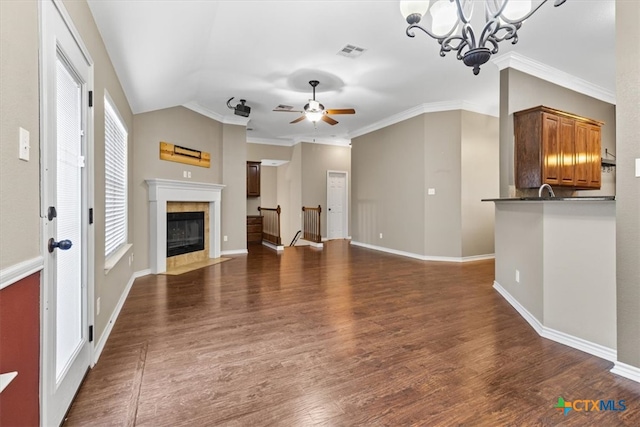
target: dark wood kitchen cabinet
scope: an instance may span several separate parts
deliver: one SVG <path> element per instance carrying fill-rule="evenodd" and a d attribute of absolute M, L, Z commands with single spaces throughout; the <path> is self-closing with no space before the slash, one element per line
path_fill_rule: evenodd
<path fill-rule="evenodd" d="M 247 161 L 247 169 L 246 174 L 247 186 L 247 197 L 255 197 L 260 196 L 260 168 L 261 162 Z"/>
<path fill-rule="evenodd" d="M 602 122 L 542 106 L 514 113 L 515 159 L 515 182 L 517 188 L 536 188 L 545 183 L 553 186 L 568 187 L 579 189 L 599 189 L 601 181 L 601 130 Z"/>
<path fill-rule="evenodd" d="M 247 231 L 247 243 L 259 243 L 262 241 L 263 223 L 263 217 L 251 215 L 252 216 L 247 216 L 247 225 L 246 223 Z"/>

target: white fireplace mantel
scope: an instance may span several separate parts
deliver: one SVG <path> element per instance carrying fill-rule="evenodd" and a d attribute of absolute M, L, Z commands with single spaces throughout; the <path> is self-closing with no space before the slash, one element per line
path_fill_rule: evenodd
<path fill-rule="evenodd" d="M 219 184 L 214 184 L 198 182 L 182 181 L 163 179 L 146 179 L 149 189 L 150 240 L 149 244 L 150 268 L 153 274 L 165 273 L 166 269 L 166 254 L 167 202 L 209 202 L 209 228 L 210 232 L 209 239 L 210 245 L 209 258 L 220 258 L 221 198 L 221 191 L 226 186 Z"/>

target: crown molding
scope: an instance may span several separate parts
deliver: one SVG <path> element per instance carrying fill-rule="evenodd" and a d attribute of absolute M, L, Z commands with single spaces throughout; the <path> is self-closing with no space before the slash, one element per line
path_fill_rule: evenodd
<path fill-rule="evenodd" d="M 351 139 L 341 138 L 334 138 L 328 139 L 318 138 L 314 138 L 302 137 L 294 138 L 294 145 L 301 143 L 305 143 L 318 144 L 338 146 L 349 147 L 351 144 Z"/>
<path fill-rule="evenodd" d="M 511 68 L 574 91 L 594 98 L 615 105 L 616 103 L 616 93 L 582 79 L 578 78 L 558 69 L 549 66 L 517 53 L 513 52 L 509 52 L 491 60 L 500 70 L 507 68 Z"/>
<path fill-rule="evenodd" d="M 234 115 L 228 116 L 224 116 L 217 113 L 201 105 L 197 101 L 192 101 L 184 104 L 182 106 L 198 113 L 215 120 L 224 124 L 229 124 L 236 125 L 247 126 L 250 119 L 247 117 L 236 116 Z"/>
<path fill-rule="evenodd" d="M 348 147 L 352 144 L 350 139 L 340 138 L 325 139 L 319 138 L 297 137 L 290 140 L 278 139 L 261 138 L 247 137 L 247 143 L 282 146 L 291 147 L 301 143 L 307 143 L 328 145 Z"/>
<path fill-rule="evenodd" d="M 497 109 L 492 107 L 482 106 L 466 101 L 442 101 L 444 102 L 425 103 L 391 116 L 382 120 L 357 130 L 349 134 L 350 139 L 355 138 L 412 118 L 424 114 L 428 113 L 463 110 L 496 117 L 500 116 Z"/>
<path fill-rule="evenodd" d="M 290 147 L 296 144 L 293 140 L 275 139 L 265 138 L 247 137 L 247 143 L 257 144 L 270 145 L 283 146 Z"/>

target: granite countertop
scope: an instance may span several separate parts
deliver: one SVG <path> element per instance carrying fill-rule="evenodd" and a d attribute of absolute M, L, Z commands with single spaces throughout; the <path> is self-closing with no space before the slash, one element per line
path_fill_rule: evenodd
<path fill-rule="evenodd" d="M 505 202 L 535 201 L 548 201 L 552 202 L 571 201 L 614 201 L 616 196 L 571 196 L 569 197 L 523 197 L 503 198 L 483 199 L 480 201 Z"/>

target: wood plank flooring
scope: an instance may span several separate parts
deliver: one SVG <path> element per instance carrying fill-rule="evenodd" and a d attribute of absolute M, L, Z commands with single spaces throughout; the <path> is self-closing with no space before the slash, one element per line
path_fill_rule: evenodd
<path fill-rule="evenodd" d="M 287 248 L 281 255 L 259 245 L 250 247 L 248 255 L 178 276 L 151 275 L 136 280 L 97 365 L 89 372 L 69 412 L 65 426 L 103 425 L 136 426 L 400 426 L 407 425 L 444 426 L 523 426 L 536 425 L 597 426 L 640 425 L 640 384 L 609 373 L 612 363 L 539 337 L 508 303 L 493 289 L 494 261 L 482 261 L 463 264 L 424 262 L 351 246 L 345 241 L 330 241 L 322 251 L 308 247 Z M 626 400 L 627 411 L 570 411 L 566 416 L 554 407 L 561 395 L 565 400 Z"/>

